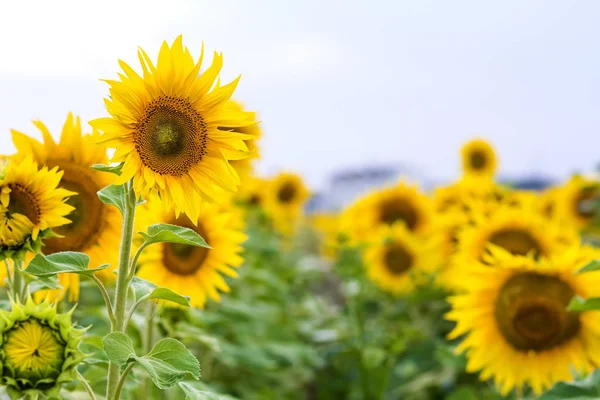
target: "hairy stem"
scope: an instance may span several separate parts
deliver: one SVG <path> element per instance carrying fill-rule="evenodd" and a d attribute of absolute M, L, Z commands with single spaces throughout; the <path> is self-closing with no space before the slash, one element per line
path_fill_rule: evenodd
<path fill-rule="evenodd" d="M 91 400 L 96 400 L 96 397 L 94 392 L 89 383 L 81 373 L 77 370 L 76 369 L 78 379 L 82 384 L 89 395 Z"/>

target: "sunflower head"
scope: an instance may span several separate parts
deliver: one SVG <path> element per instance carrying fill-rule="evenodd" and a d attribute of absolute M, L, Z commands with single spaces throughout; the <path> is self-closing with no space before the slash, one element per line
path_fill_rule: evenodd
<path fill-rule="evenodd" d="M 284 172 L 272 179 L 268 184 L 264 200 L 264 207 L 266 212 L 271 216 L 276 230 L 285 235 L 291 235 L 295 230 L 298 220 L 303 214 L 303 208 L 310 195 L 308 188 L 305 185 L 301 177 L 295 174 Z"/>
<path fill-rule="evenodd" d="M 222 275 L 237 277 L 236 269 L 242 265 L 242 243 L 247 239 L 243 231 L 243 223 L 237 220 L 241 215 L 232 211 L 230 206 L 205 203 L 200 205 L 202 211 L 198 220 L 192 221 L 185 215 L 176 216 L 174 212 L 166 209 L 160 200 L 152 199 L 142 206 L 141 217 L 151 223 L 167 223 L 186 227 L 195 230 L 206 241 L 210 248 L 170 243 L 161 243 L 148 248 L 140 258 L 139 276 L 160 286 L 169 288 L 179 294 L 190 297 L 191 304 L 196 307 L 203 308 L 208 297 L 216 302 L 220 300 L 219 291 L 228 292 L 229 288 Z"/>
<path fill-rule="evenodd" d="M 575 246 L 556 256 L 536 261 L 527 257 L 513 255 L 497 247 L 486 259 L 492 267 L 462 277 L 468 284 L 468 290 L 450 299 L 452 310 L 446 317 L 458 323 L 449 338 L 465 337 L 457 350 L 466 353 L 468 361 L 467 372 L 480 371 L 482 381 L 492 377 L 503 395 L 516 388 L 520 390 L 528 384 L 537 395 L 557 381 L 570 380 L 572 368 L 584 374 L 600 361 L 600 339 L 597 320 L 599 312 L 579 313 L 567 310 L 567 306 L 574 295 L 586 297 L 599 295 L 600 273 L 577 275 L 575 271 L 598 256 L 597 250 Z"/>
<path fill-rule="evenodd" d="M 557 200 L 558 216 L 565 223 L 576 227 L 583 230 L 589 229 L 594 226 L 596 215 L 596 204 L 600 198 L 600 182 L 579 176 L 575 176 L 561 189 Z"/>
<path fill-rule="evenodd" d="M 29 155 L 21 161 L 11 161 L 6 168 L 4 175 L 0 181 L 0 258 L 23 258 L 26 253 L 39 251 L 42 239 L 53 235 L 51 229 L 64 225 L 70 222 L 66 217 L 74 208 L 66 202 L 68 197 L 75 195 L 72 191 L 58 187 L 62 174 L 57 168 L 49 169 L 45 167 L 38 169 L 37 165 Z"/>
<path fill-rule="evenodd" d="M 382 289 L 395 294 L 406 294 L 413 291 L 418 284 L 423 283 L 437 270 L 440 265 L 438 244 L 420 237 L 409 231 L 404 224 L 397 223 L 389 227 L 382 228 L 379 233 L 375 242 L 364 250 L 363 258 L 369 279 Z"/>
<path fill-rule="evenodd" d="M 74 379 L 76 365 L 86 356 L 78 349 L 84 330 L 75 328 L 71 322 L 71 313 L 63 314 L 58 314 L 55 306 L 45 302 L 36 305 L 29 297 L 25 305 L 13 302 L 11 311 L 0 311 L 0 357 L 2 361 L 1 376 L 2 384 L 6 386 L 10 394 L 16 398 L 25 395 L 57 395 L 61 385 Z"/>
<path fill-rule="evenodd" d="M 465 144 L 461 149 L 462 165 L 463 174 L 465 177 L 482 178 L 493 178 L 497 167 L 497 160 L 495 152 L 492 146 L 486 141 L 482 139 L 474 139 Z"/>
<path fill-rule="evenodd" d="M 110 88 L 110 99 L 104 100 L 111 117 L 98 119 L 89 123 L 104 133 L 100 141 L 108 147 L 116 148 L 112 161 L 123 163 L 122 174 L 115 183 L 121 184 L 132 179 L 136 194 L 145 197 L 151 193 L 158 193 L 169 208 L 186 213 L 194 222 L 198 218 L 200 200 L 218 199 L 223 191 L 235 192 L 240 184 L 239 176 L 228 160 L 248 157 L 248 149 L 245 140 L 254 138 L 238 129 L 255 124 L 255 115 L 229 106 L 228 102 L 237 85 L 239 78 L 222 87 L 217 81 L 222 65 L 222 55 L 215 53 L 212 65 L 201 72 L 203 52 L 197 62 L 183 43 L 180 35 L 170 47 L 165 41 L 161 46 L 156 66 L 141 48 L 138 53 L 143 73 L 140 75 L 124 62 L 119 62 L 124 72 L 118 81 L 108 81 Z"/>
<path fill-rule="evenodd" d="M 318 234 L 320 241 L 320 251 L 323 256 L 328 258 L 332 258 L 336 255 L 339 244 L 339 216 L 332 213 L 319 213 L 313 214 L 309 217 L 309 223 Z"/>
<path fill-rule="evenodd" d="M 266 199 L 268 186 L 268 181 L 258 177 L 252 176 L 243 181 L 243 182 L 235 196 L 235 201 L 244 206 L 253 207 L 264 207 Z"/>

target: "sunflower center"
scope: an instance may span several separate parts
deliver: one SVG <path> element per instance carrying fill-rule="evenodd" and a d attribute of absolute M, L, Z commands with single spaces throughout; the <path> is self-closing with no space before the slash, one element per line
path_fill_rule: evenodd
<path fill-rule="evenodd" d="M 261 201 L 261 199 L 259 195 L 258 194 L 254 194 L 249 198 L 248 203 L 251 205 L 256 206 L 260 205 Z"/>
<path fill-rule="evenodd" d="M 413 255 L 405 249 L 404 245 L 397 243 L 391 245 L 387 249 L 385 253 L 385 264 L 387 268 L 392 274 L 397 275 L 403 274 L 411 268 L 413 264 Z"/>
<path fill-rule="evenodd" d="M 285 183 L 279 190 L 277 194 L 278 198 L 281 203 L 288 203 L 292 202 L 296 195 L 297 191 L 295 185 L 291 183 Z"/>
<path fill-rule="evenodd" d="M 91 247 L 97 243 L 99 237 L 106 225 L 107 206 L 98 198 L 96 193 L 102 188 L 94 178 L 89 168 L 70 164 L 58 164 L 59 168 L 65 171 L 59 186 L 78 194 L 70 197 L 66 202 L 75 208 L 68 216 L 72 223 L 55 228 L 55 232 L 64 237 L 56 237 L 45 240 L 44 253 L 50 254 L 62 251 L 82 251 Z"/>
<path fill-rule="evenodd" d="M 392 200 L 387 200 L 381 204 L 380 211 L 380 221 L 388 225 L 391 225 L 398 221 L 403 221 L 411 231 L 416 228 L 418 221 L 418 216 L 412 204 L 402 199 L 394 199 Z"/>
<path fill-rule="evenodd" d="M 566 308 L 574 294 L 573 290 L 567 283 L 556 277 L 527 272 L 514 276 L 507 281 L 501 289 L 496 302 L 495 317 L 500 331 L 504 338 L 516 349 L 524 351 L 534 350 L 538 351 L 549 350 L 569 340 L 578 333 L 580 326 L 579 314 L 567 311 Z"/>
<path fill-rule="evenodd" d="M 5 363 L 13 367 L 16 379 L 28 381 L 33 385 L 39 388 L 38 380 L 45 379 L 54 379 L 58 377 L 64 360 L 65 343 L 59 338 L 61 333 L 33 318 L 19 323 L 5 334 L 4 342 Z"/>
<path fill-rule="evenodd" d="M 40 222 L 41 210 L 39 205 L 34 195 L 27 188 L 20 184 L 16 183 L 13 183 L 8 185 L 11 191 L 9 195 L 10 198 L 8 208 L 9 215 L 16 213 L 24 215 L 35 225 L 36 225 Z"/>
<path fill-rule="evenodd" d="M 163 263 L 169 271 L 177 275 L 184 276 L 192 275 L 198 271 L 202 267 L 208 256 L 210 249 L 203 247 L 174 243 L 165 243 L 163 253 Z M 200 223 L 195 227 L 188 218 L 182 215 L 170 223 L 176 225 L 183 226 L 194 230 L 208 242 L 208 238 L 204 229 Z"/>
<path fill-rule="evenodd" d="M 515 255 L 528 255 L 531 251 L 536 258 L 544 253 L 539 243 L 529 232 L 516 229 L 508 229 L 496 232 L 489 238 L 489 242 L 501 247 Z"/>
<path fill-rule="evenodd" d="M 487 158 L 485 153 L 482 151 L 476 150 L 471 152 L 469 160 L 472 168 L 477 170 L 482 169 L 486 166 L 487 162 Z"/>
<path fill-rule="evenodd" d="M 586 187 L 581 190 L 576 199 L 575 204 L 577 214 L 581 217 L 587 219 L 591 219 L 595 217 L 596 211 L 596 204 L 599 199 L 600 195 L 598 188 L 594 187 Z"/>
<path fill-rule="evenodd" d="M 144 165 L 156 173 L 163 175 L 180 176 L 187 173 L 192 167 L 201 161 L 205 154 L 208 137 L 206 124 L 203 118 L 188 100 L 169 96 L 162 96 L 152 101 L 147 107 L 143 117 L 137 125 L 133 135 L 136 149 Z"/>

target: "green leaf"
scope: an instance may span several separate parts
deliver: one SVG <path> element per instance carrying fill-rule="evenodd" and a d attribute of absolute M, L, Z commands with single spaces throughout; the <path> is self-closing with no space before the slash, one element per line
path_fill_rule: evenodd
<path fill-rule="evenodd" d="M 110 185 L 97 192 L 98 197 L 103 203 L 116 206 L 120 211 L 122 215 L 124 213 L 125 203 L 125 189 L 123 185 Z"/>
<path fill-rule="evenodd" d="M 112 165 L 98 164 L 94 164 L 93 163 L 92 168 L 99 171 L 112 173 L 116 175 L 121 175 L 122 171 L 123 163 L 119 163 L 118 165 Z"/>
<path fill-rule="evenodd" d="M 577 273 L 582 273 L 596 271 L 600 270 L 600 260 L 593 260 L 577 271 Z"/>
<path fill-rule="evenodd" d="M 103 337 L 102 341 L 104 349 L 110 361 L 115 364 L 119 365 L 123 365 L 132 360 L 137 359 L 131 339 L 123 332 L 113 332 Z"/>
<path fill-rule="evenodd" d="M 148 298 L 151 299 L 165 300 L 173 302 L 180 305 L 189 307 L 190 305 L 189 301 L 189 297 L 182 296 L 167 288 L 159 288 L 161 287 L 153 289 Z"/>
<path fill-rule="evenodd" d="M 136 276 L 134 276 L 130 283 L 130 285 L 134 291 L 136 298 L 139 298 L 152 292 L 157 286 L 151 282 L 140 278 Z"/>
<path fill-rule="evenodd" d="M 90 259 L 87 254 L 78 252 L 59 252 L 46 256 L 40 253 L 36 254 L 34 258 L 30 262 L 26 270 L 28 274 L 38 277 L 46 277 L 62 273 L 74 273 L 86 275 L 91 275 L 95 272 L 108 268 L 109 264 L 102 265 L 96 268 L 88 269 Z"/>
<path fill-rule="evenodd" d="M 179 385 L 186 395 L 185 400 L 219 400 L 221 397 L 213 393 L 207 391 L 203 391 L 199 390 L 184 382 L 179 382 Z"/>
<path fill-rule="evenodd" d="M 548 391 L 539 398 L 539 400 L 591 400 L 600 398 L 600 370 L 597 369 L 585 379 L 581 381 L 569 382 L 560 382 L 555 385 Z"/>
<path fill-rule="evenodd" d="M 60 289 L 63 287 L 58 283 L 58 279 L 57 275 L 47 276 L 33 277 L 31 274 L 32 279 L 29 283 L 29 288 L 32 293 L 41 290 L 53 290 Z"/>
<path fill-rule="evenodd" d="M 161 389 L 165 389 L 173 386 L 184 379 L 191 377 L 198 380 L 200 376 L 200 365 L 198 361 L 190 351 L 179 341 L 171 338 L 166 338 L 157 342 L 153 349 L 146 355 L 142 357 L 136 357 L 136 359 L 146 370 L 157 387 Z"/>
<path fill-rule="evenodd" d="M 210 248 L 210 247 L 201 236 L 192 229 L 170 224 L 156 224 L 148 227 L 146 233 L 140 231 L 140 233 L 145 240 L 147 244 L 163 242 L 175 243 Z"/>
<path fill-rule="evenodd" d="M 581 311 L 600 310 L 600 297 L 584 299 L 578 296 L 575 296 L 568 305 L 568 309 L 571 311 Z"/>

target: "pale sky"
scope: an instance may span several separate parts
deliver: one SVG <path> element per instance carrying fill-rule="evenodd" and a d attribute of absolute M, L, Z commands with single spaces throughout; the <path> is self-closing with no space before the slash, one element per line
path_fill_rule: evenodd
<path fill-rule="evenodd" d="M 57 136 L 69 110 L 87 120 L 107 115 L 102 102 L 108 91 L 101 78 L 116 79 L 119 58 L 136 65 L 137 46 L 142 46 L 154 58 L 162 40 L 172 41 L 180 32 L 193 54 L 198 54 L 203 40 L 208 48 L 224 52 L 223 82 L 243 74 L 235 97 L 260 114 L 265 135 L 260 170 L 270 174 L 285 168 L 303 174 L 313 186 L 322 186 L 330 173 L 342 168 L 373 164 L 408 164 L 435 179 L 451 178 L 458 173 L 458 147 L 475 134 L 489 139 L 499 151 L 502 174 L 511 176 L 539 172 L 561 178 L 576 170 L 588 171 L 600 161 L 600 0 L 456 1 L 247 0 L 211 1 L 0 1 L 0 148 L 3 153 L 12 151 L 9 128 L 35 133 L 31 119 L 43 119 Z"/>

